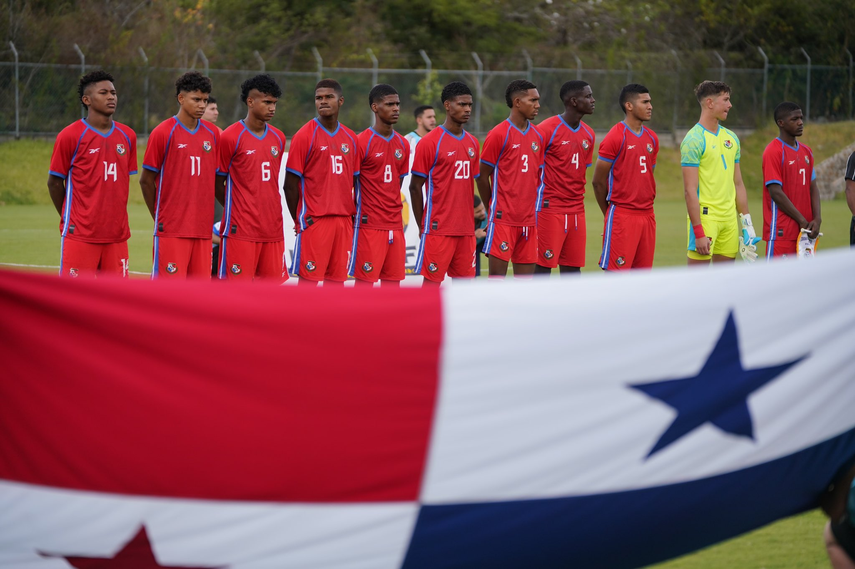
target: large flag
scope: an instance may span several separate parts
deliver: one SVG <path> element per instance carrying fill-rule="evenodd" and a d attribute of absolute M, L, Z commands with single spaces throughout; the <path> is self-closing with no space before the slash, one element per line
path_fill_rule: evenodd
<path fill-rule="evenodd" d="M 635 567 L 676 556 L 814 507 L 827 484 L 855 460 L 855 254 L 828 251 L 815 260 L 696 270 L 679 269 L 523 283 L 475 283 L 434 290 L 330 289 L 136 281 L 79 281 L 0 271 L 0 567 L 202 568 Z"/>

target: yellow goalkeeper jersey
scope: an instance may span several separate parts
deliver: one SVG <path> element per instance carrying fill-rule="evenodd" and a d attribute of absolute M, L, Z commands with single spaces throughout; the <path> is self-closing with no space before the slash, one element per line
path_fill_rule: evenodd
<path fill-rule="evenodd" d="M 720 125 L 717 132 L 711 132 L 697 123 L 687 134 L 681 144 L 681 167 L 697 167 L 699 180 L 698 195 L 702 217 L 724 221 L 736 218 L 734 171 L 735 166 L 740 160 L 740 143 L 738 137 L 727 128 Z"/>

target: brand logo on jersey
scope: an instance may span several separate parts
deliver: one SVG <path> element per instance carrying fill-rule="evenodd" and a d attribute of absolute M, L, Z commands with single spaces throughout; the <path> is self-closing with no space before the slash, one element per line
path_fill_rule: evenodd
<path fill-rule="evenodd" d="M 531 147 L 534 152 L 537 152 L 539 148 L 539 146 L 536 142 L 532 142 Z"/>
<path fill-rule="evenodd" d="M 313 261 L 310 261 L 306 262 L 305 267 L 308 271 L 312 272 L 316 269 L 316 265 Z"/>
<path fill-rule="evenodd" d="M 179 143 L 178 145 L 178 149 L 180 149 L 187 148 L 188 144 L 186 143 Z"/>
<path fill-rule="evenodd" d="M 384 152 L 377 152 L 379 153 L 375 153 L 375 158 L 379 158 L 383 156 Z"/>
<path fill-rule="evenodd" d="M 507 251 L 509 248 L 508 242 L 504 241 L 500 243 L 500 250 L 503 251 Z"/>
<path fill-rule="evenodd" d="M 172 262 L 169 262 L 166 267 L 166 271 L 171 274 L 174 274 L 178 269 L 176 263 Z"/>
<path fill-rule="evenodd" d="M 567 140 L 565 140 L 561 142 L 562 147 L 564 145 L 570 144 L 573 141 Z M 584 146 L 584 141 L 583 144 Z"/>
<path fill-rule="evenodd" d="M 552 259 L 554 255 L 553 251 L 551 249 L 547 249 L 544 253 L 544 257 L 547 259 Z"/>
<path fill-rule="evenodd" d="M 522 145 L 518 144 L 513 144 L 512 147 L 512 149 L 515 149 L 520 147 Z"/>
<path fill-rule="evenodd" d="M 231 273 L 235 274 L 236 275 L 241 274 L 242 270 L 240 264 L 235 263 L 234 265 L 233 263 L 230 269 Z"/>
<path fill-rule="evenodd" d="M 727 139 L 726 139 L 723 144 L 726 149 L 728 149 L 732 148 L 733 144 L 731 140 Z"/>
<path fill-rule="evenodd" d="M 348 154 L 349 152 L 349 145 L 345 143 L 344 142 L 341 146 L 341 150 L 343 154 Z"/>
<path fill-rule="evenodd" d="M 471 147 L 467 149 L 467 152 L 470 157 L 474 157 L 475 155 L 475 150 Z"/>
<path fill-rule="evenodd" d="M 588 141 L 583 139 L 582 144 L 583 149 L 587 150 L 588 149 L 590 145 Z M 565 142 L 569 142 L 571 141 L 567 141 Z"/>
<path fill-rule="evenodd" d="M 278 156 L 279 154 L 279 148 L 276 146 L 272 146 L 271 149 L 271 154 L 274 158 Z"/>
<path fill-rule="evenodd" d="M 623 266 L 625 263 L 626 262 L 623 256 L 619 256 L 616 260 L 616 265 L 619 267 Z"/>
<path fill-rule="evenodd" d="M 437 265 L 434 263 L 430 263 L 428 266 L 428 271 L 432 273 L 436 272 L 438 269 Z"/>
<path fill-rule="evenodd" d="M 448 153 L 447 151 L 447 156 L 450 157 L 456 154 L 456 151 L 449 151 Z"/>
<path fill-rule="evenodd" d="M 396 149 L 394 153 L 395 158 L 398 160 L 400 160 L 403 156 L 403 151 L 400 149 Z"/>
<path fill-rule="evenodd" d="M 789 165 L 791 165 L 795 164 L 796 160 L 790 160 L 789 163 Z"/>
<path fill-rule="evenodd" d="M 628 150 L 629 149 L 631 149 L 635 148 L 636 145 L 627 145 Z"/>
<path fill-rule="evenodd" d="M 117 153 L 120 155 L 124 155 L 126 151 L 125 146 L 122 144 L 117 144 L 116 149 Z"/>
<path fill-rule="evenodd" d="M 648 153 L 652 153 L 654 149 L 653 145 L 650 143 L 648 143 L 646 147 L 648 152 Z"/>
<path fill-rule="evenodd" d="M 254 149 L 250 149 L 246 151 L 246 155 L 248 155 L 255 154 L 256 150 Z"/>
<path fill-rule="evenodd" d="M 209 153 L 212 148 L 212 143 L 209 141 L 204 141 L 203 144 L 203 150 Z"/>
<path fill-rule="evenodd" d="M 327 150 L 328 148 L 328 146 L 320 146 L 320 150 L 323 151 Z"/>
<path fill-rule="evenodd" d="M 363 265 L 363 271 L 367 273 L 371 272 L 373 269 L 373 264 L 370 262 L 365 262 Z"/>
<path fill-rule="evenodd" d="M 99 152 L 100 151 L 100 147 L 98 148 L 89 149 L 89 154 L 95 154 Z"/>
<path fill-rule="evenodd" d="M 73 278 L 77 278 L 79 276 L 79 272 L 77 268 L 70 268 L 68 272 L 68 275 Z"/>

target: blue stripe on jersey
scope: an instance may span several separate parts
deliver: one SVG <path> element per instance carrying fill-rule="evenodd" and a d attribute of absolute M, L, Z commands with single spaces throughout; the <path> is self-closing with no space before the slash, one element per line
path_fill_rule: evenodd
<path fill-rule="evenodd" d="M 159 215 L 159 211 L 160 207 L 164 173 L 166 168 L 166 162 L 169 156 L 169 152 L 171 145 L 173 135 L 176 127 L 181 124 L 176 117 L 176 122 L 170 130 L 164 150 L 163 160 L 158 178 L 158 184 L 156 198 L 156 207 L 154 221 L 153 235 L 157 235 Z M 190 131 L 182 125 L 180 126 L 192 134 L 194 131 Z M 152 276 L 154 276 L 154 272 L 153 270 Z M 197 126 L 196 130 L 198 130 L 198 124 Z"/>
<path fill-rule="evenodd" d="M 776 240 L 778 220 L 778 207 L 775 201 L 771 199 L 771 212 L 770 235 L 767 245 L 766 259 L 771 260 L 773 256 L 775 239 Z"/>
<path fill-rule="evenodd" d="M 606 270 L 608 266 L 609 262 L 610 249 L 612 233 L 613 220 L 615 208 L 615 205 L 610 205 L 608 211 L 606 225 L 604 233 L 604 237 L 603 248 L 599 263 L 601 269 Z"/>
<path fill-rule="evenodd" d="M 296 240 L 295 245 L 292 256 L 291 269 L 291 276 L 295 277 L 299 277 L 300 258 L 301 250 L 301 243 L 302 233 L 298 233 Z"/>
<path fill-rule="evenodd" d="M 155 280 L 159 275 L 158 269 L 159 263 L 159 239 L 156 234 L 153 238 L 153 261 L 152 270 L 150 278 L 151 280 Z"/>
<path fill-rule="evenodd" d="M 425 244 L 426 238 L 426 234 L 423 233 L 420 239 L 418 251 L 416 259 L 416 263 L 414 269 L 414 274 L 421 274 L 422 269 L 423 265 Z"/>
<path fill-rule="evenodd" d="M 439 154 L 439 150 L 443 137 L 447 134 L 451 134 L 445 128 L 441 126 L 442 132 L 436 145 L 434 161 L 429 170 L 427 178 L 428 189 L 426 193 L 426 201 L 425 210 L 423 216 L 423 234 L 428 234 L 430 232 L 432 209 L 432 200 L 434 187 L 432 174 L 438 160 Z"/>

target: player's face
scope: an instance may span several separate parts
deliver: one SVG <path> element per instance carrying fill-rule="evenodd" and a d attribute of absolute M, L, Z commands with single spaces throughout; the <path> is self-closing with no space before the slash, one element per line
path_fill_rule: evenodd
<path fill-rule="evenodd" d="M 802 136 L 804 127 L 804 120 L 802 111 L 800 109 L 794 111 L 782 120 L 778 121 L 778 124 L 781 129 L 790 136 L 797 137 Z"/>
<path fill-rule="evenodd" d="M 425 131 L 429 132 L 436 127 L 436 115 L 434 109 L 428 109 L 423 112 L 421 116 L 416 119 L 417 126 L 422 126 Z"/>
<path fill-rule="evenodd" d="M 208 94 L 197 90 L 190 92 L 180 92 L 178 96 L 178 101 L 181 108 L 186 114 L 195 119 L 199 119 L 203 117 L 207 106 Z"/>
<path fill-rule="evenodd" d="M 481 203 L 474 208 L 474 218 L 479 221 L 486 219 L 486 210 L 484 205 L 485 204 Z"/>
<path fill-rule="evenodd" d="M 88 86 L 81 101 L 88 106 L 91 110 L 99 114 L 110 116 L 114 114 L 117 106 L 117 93 L 112 81 L 101 81 Z"/>
<path fill-rule="evenodd" d="M 275 115 L 278 98 L 271 95 L 262 93 L 256 89 L 251 89 L 247 98 L 247 104 L 249 112 L 253 117 L 260 121 L 267 122 L 272 119 Z"/>
<path fill-rule="evenodd" d="M 590 85 L 583 88 L 579 95 L 573 97 L 573 101 L 577 110 L 584 115 L 588 115 L 593 114 L 595 107 L 595 100 Z"/>
<path fill-rule="evenodd" d="M 315 93 L 315 104 L 317 112 L 320 117 L 328 117 L 337 116 L 340 108 L 344 101 L 343 96 L 339 96 L 333 88 L 318 88 Z"/>
<path fill-rule="evenodd" d="M 732 106 L 729 93 L 722 93 L 710 99 L 711 103 L 711 109 L 713 114 L 717 120 L 722 121 L 726 120 L 729 112 Z"/>
<path fill-rule="evenodd" d="M 644 93 L 642 94 L 638 94 L 631 104 L 630 113 L 635 118 L 643 122 L 651 120 L 652 116 L 652 105 L 650 93 Z"/>
<path fill-rule="evenodd" d="M 464 124 L 468 122 L 470 118 L 473 104 L 473 97 L 470 95 L 459 95 L 459 96 L 446 100 L 444 104 L 448 118 L 459 124 Z"/>
<path fill-rule="evenodd" d="M 539 111 L 540 105 L 540 97 L 537 89 L 528 89 L 524 95 L 515 99 L 516 104 L 518 104 L 518 109 L 525 118 L 530 121 L 536 117 Z"/>
<path fill-rule="evenodd" d="M 398 122 L 400 113 L 400 99 L 398 94 L 386 95 L 381 101 L 372 104 L 372 109 L 380 121 L 386 124 L 394 125 Z"/>
<path fill-rule="evenodd" d="M 209 103 L 206 107 L 205 111 L 202 117 L 205 120 L 214 123 L 216 123 L 219 114 L 218 107 L 218 103 Z"/>

